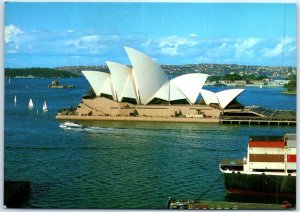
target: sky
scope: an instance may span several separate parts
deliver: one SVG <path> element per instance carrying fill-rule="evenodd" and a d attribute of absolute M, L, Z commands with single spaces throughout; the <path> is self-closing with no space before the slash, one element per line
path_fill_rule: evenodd
<path fill-rule="evenodd" d="M 104 65 L 106 60 L 126 64 L 130 64 L 129 60 L 123 47 L 128 46 L 143 52 L 161 64 L 197 64 L 202 63 L 277 66 L 296 66 L 297 61 L 296 56 L 297 48 L 296 43 L 296 19 L 297 5 L 290 3 L 200 3 L 126 3 L 101 2 L 87 3 L 82 2 L 70 3 L 54 2 L 50 3 L 42 2 L 37 3 L 25 2 L 11 2 L 5 4 L 5 53 L 4 66 L 13 68 L 28 67 L 50 67 L 88 65 Z"/>

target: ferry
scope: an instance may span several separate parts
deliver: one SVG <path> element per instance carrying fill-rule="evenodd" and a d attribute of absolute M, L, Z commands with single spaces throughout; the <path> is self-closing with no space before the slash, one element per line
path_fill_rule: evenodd
<path fill-rule="evenodd" d="M 80 129 L 84 128 L 83 125 L 75 122 L 65 121 L 65 122 L 59 125 L 59 127 L 64 128 L 82 128 Z"/>
<path fill-rule="evenodd" d="M 283 136 L 250 136 L 249 138 L 247 156 L 243 159 L 238 160 L 236 159 L 225 159 L 219 164 L 219 168 L 223 176 L 226 190 L 232 193 L 243 193 L 253 195 L 263 194 L 264 195 L 287 195 L 292 197 L 296 197 L 296 134 L 286 134 Z"/>

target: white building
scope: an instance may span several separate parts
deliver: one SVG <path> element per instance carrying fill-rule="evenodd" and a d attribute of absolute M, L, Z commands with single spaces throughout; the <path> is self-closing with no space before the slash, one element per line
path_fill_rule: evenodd
<path fill-rule="evenodd" d="M 149 118 L 158 117 L 171 118 L 169 117 L 203 118 L 207 117 L 214 118 L 218 118 L 221 112 L 227 108 L 234 108 L 236 98 L 242 93 L 244 89 L 232 89 L 223 91 L 216 93 L 203 89 L 203 86 L 208 76 L 207 74 L 197 73 L 192 73 L 179 76 L 173 79 L 169 79 L 164 70 L 152 59 L 143 53 L 128 47 L 124 47 L 130 60 L 132 67 L 109 61 L 106 63 L 111 73 L 106 73 L 98 71 L 91 71 L 87 70 L 82 72 L 90 84 L 96 96 L 83 98 L 76 110 L 76 114 L 80 116 L 85 116 L 98 117 L 102 116 L 115 117 L 129 117 L 136 116 Z M 202 95 L 204 105 L 198 102 Z"/>
<path fill-rule="evenodd" d="M 214 104 L 219 105 L 220 109 L 224 109 L 235 99 L 242 93 L 244 89 L 232 89 L 223 91 L 216 93 L 206 90 L 202 88 L 208 76 L 207 74 L 197 73 L 186 74 L 170 80 L 162 68 L 154 60 L 143 53 L 134 49 L 125 46 L 125 50 L 130 60 L 132 67 L 108 61 L 106 63 L 111 73 L 107 73 L 96 71 L 82 71 L 82 72 L 89 82 L 97 97 L 106 96 L 111 96 L 112 99 L 117 102 L 125 102 L 129 101 L 138 105 L 166 104 L 171 105 L 187 103 L 190 105 L 195 105 L 200 94 L 207 105 Z"/>

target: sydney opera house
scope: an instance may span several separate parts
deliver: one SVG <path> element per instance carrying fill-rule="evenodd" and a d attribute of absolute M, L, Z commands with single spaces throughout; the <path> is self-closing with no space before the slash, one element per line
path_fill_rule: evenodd
<path fill-rule="evenodd" d="M 131 48 L 124 47 L 131 63 L 131 67 L 114 62 L 106 61 L 107 65 L 109 69 L 110 73 L 86 70 L 82 72 L 89 83 L 93 91 L 93 95 L 83 97 L 81 102 L 76 109 L 76 116 L 109 117 L 145 117 L 149 118 L 162 117 L 169 118 L 176 117 L 197 119 L 216 118 L 226 109 L 242 108 L 243 106 L 236 101 L 236 98 L 242 93 L 244 89 L 230 89 L 215 93 L 211 91 L 203 89 L 203 86 L 208 76 L 207 74 L 197 73 L 192 73 L 183 75 L 170 79 L 162 68 L 151 58 L 141 52 Z"/>

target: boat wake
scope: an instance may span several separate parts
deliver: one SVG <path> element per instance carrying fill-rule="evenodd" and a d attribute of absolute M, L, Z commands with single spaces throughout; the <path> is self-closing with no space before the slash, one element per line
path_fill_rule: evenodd
<path fill-rule="evenodd" d="M 83 131 L 89 133 L 94 133 L 99 134 L 106 133 L 104 134 L 111 133 L 116 133 L 120 132 L 120 130 L 124 131 L 127 129 L 119 128 L 101 127 L 84 126 L 82 125 L 81 127 L 77 127 L 62 125 L 62 123 L 59 127 L 66 130 L 79 131 Z"/>
<path fill-rule="evenodd" d="M 117 128 L 103 127 L 105 128 L 101 127 L 86 127 L 82 129 L 86 132 L 93 133 L 109 133 L 116 132 L 120 129 L 118 128 Z"/>
<path fill-rule="evenodd" d="M 79 131 L 83 131 L 84 129 L 85 128 L 80 128 L 66 127 L 59 127 L 65 130 Z"/>
<path fill-rule="evenodd" d="M 75 131 L 87 133 L 92 134 L 104 134 L 109 135 L 107 134 L 118 136 L 128 135 L 135 136 L 145 136 L 149 134 L 151 130 L 141 129 L 122 128 L 106 127 L 87 126 L 84 126 L 80 128 L 78 127 L 60 126 L 62 129 Z"/>

